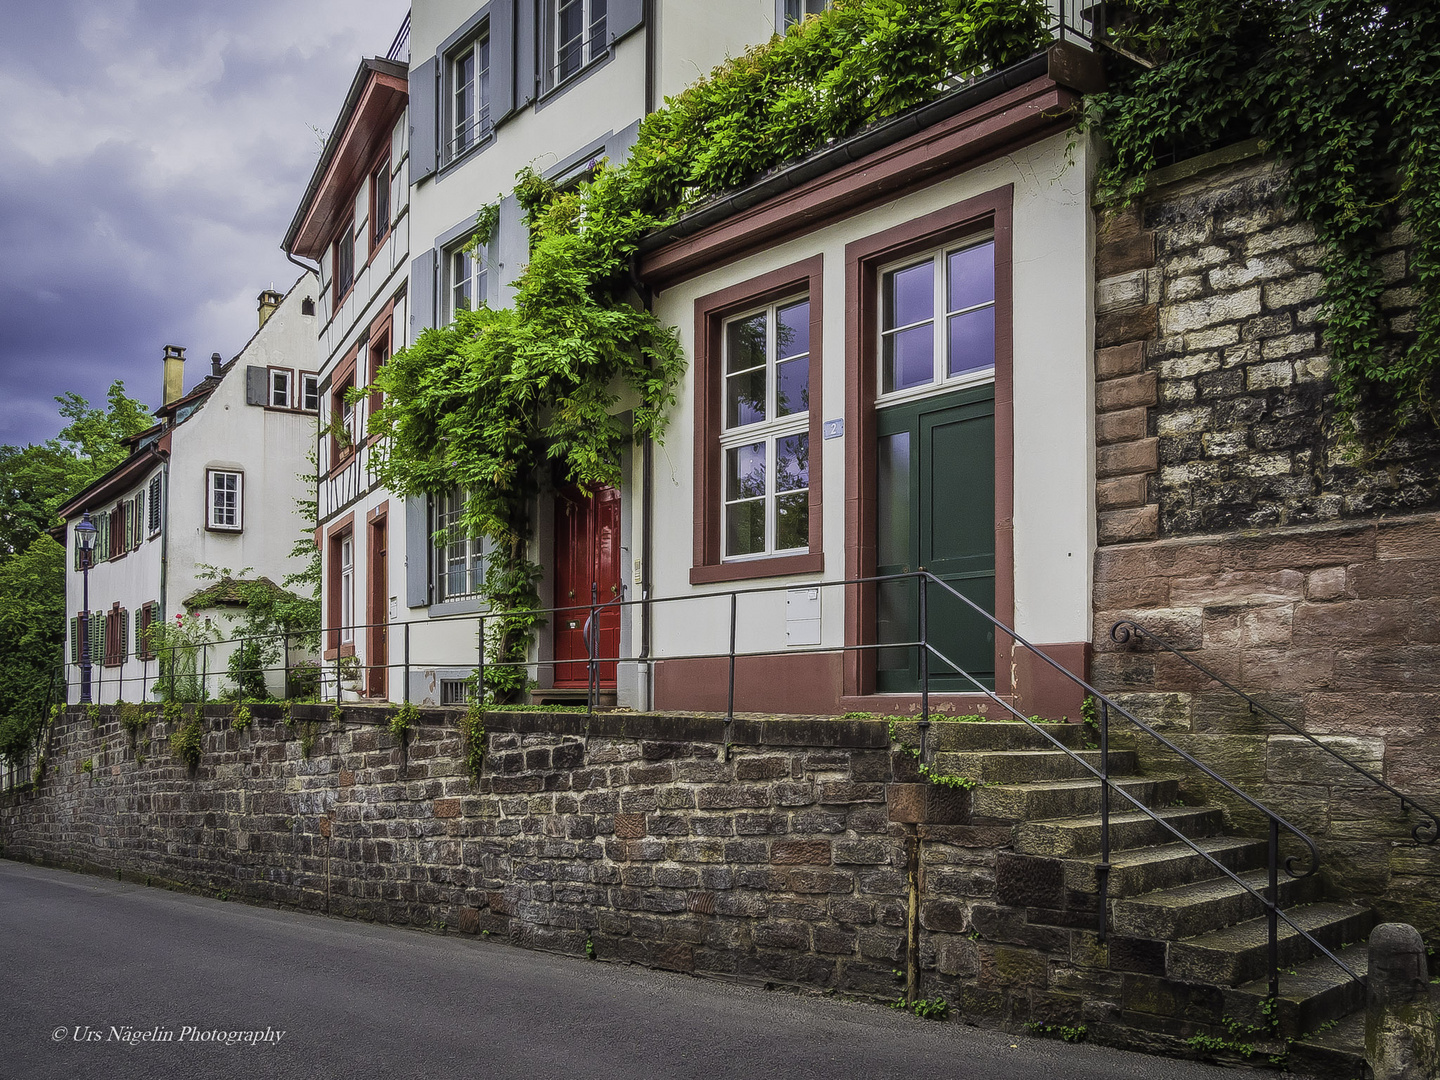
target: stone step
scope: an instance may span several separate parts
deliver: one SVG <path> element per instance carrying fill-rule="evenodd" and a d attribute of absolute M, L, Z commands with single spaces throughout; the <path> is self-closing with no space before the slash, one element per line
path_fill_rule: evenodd
<path fill-rule="evenodd" d="M 1344 1017 L 1333 1027 L 1323 1031 L 1315 1030 L 1309 1031 L 1292 1044 L 1284 1066 L 1287 1072 L 1323 1080 L 1361 1080 L 1373 1075 L 1364 1057 L 1365 1039 L 1365 1015 L 1361 1010 Z"/>
<path fill-rule="evenodd" d="M 1236 987 L 1268 975 L 1268 932 L 1265 918 L 1251 920 L 1195 937 L 1169 943 L 1167 970 L 1170 977 L 1220 986 Z M 1374 915 L 1371 909 L 1345 903 L 1323 902 L 1297 906 L 1285 912 L 1295 923 L 1332 950 L 1363 938 L 1373 924 Z M 1313 951 L 1309 942 L 1282 920 L 1278 930 L 1278 955 L 1282 969 L 1291 968 L 1311 958 Z"/>
<path fill-rule="evenodd" d="M 1205 855 L 1238 874 L 1264 865 L 1267 854 L 1267 844 L 1261 841 L 1218 835 L 1193 839 L 1198 852 L 1187 844 L 1180 842 L 1112 853 L 1108 895 L 1113 898 L 1129 897 L 1186 884 L 1216 873 L 1215 866 Z M 1085 859 L 1068 859 L 1063 862 L 1066 888 L 1073 892 L 1093 894 L 1098 891 L 1097 858 L 1093 856 Z"/>
<path fill-rule="evenodd" d="M 1115 902 L 1112 908 L 1112 924 L 1116 933 L 1138 937 L 1172 940 L 1194 936 L 1261 916 L 1265 912 L 1264 902 L 1224 875 L 1182 886 Z M 1282 908 L 1318 900 L 1324 888 L 1318 876 L 1295 879 L 1281 870 L 1278 877 L 1279 902 Z M 1240 875 L 1244 882 L 1262 896 L 1268 885 L 1268 870 L 1261 869 Z"/>
<path fill-rule="evenodd" d="M 1020 721 L 962 721 L 935 719 L 931 724 L 927 738 L 927 747 L 932 752 L 975 750 L 990 751 L 1032 749 L 1054 749 L 1055 744 L 1030 725 Z M 1065 746 L 1076 750 L 1084 748 L 1087 734 L 1081 724 L 1059 723 L 1037 725 L 1041 729 Z M 919 726 L 917 721 L 900 721 L 895 724 L 894 738 L 901 745 L 917 749 L 920 745 Z M 1125 749 L 1133 748 L 1133 740 L 1124 744 Z"/>
<path fill-rule="evenodd" d="M 1167 825 L 1189 838 L 1215 835 L 1223 828 L 1223 815 L 1220 810 L 1208 807 L 1161 807 L 1152 811 L 1159 821 L 1140 811 L 1110 814 L 1110 847 L 1112 858 L 1116 853 L 1178 842 Z M 1076 817 L 1025 822 L 1016 826 L 1014 832 L 1015 850 L 1023 853 L 1070 858 L 1097 855 L 1101 852 L 1102 824 L 1099 814 Z"/>
<path fill-rule="evenodd" d="M 972 792 L 972 814 L 977 818 L 988 818 L 997 822 L 1032 823 L 1098 815 L 1101 804 L 1100 783 L 1096 781 L 1067 780 L 979 787 Z M 1117 816 L 1142 815 L 1119 791 L 1123 790 L 1146 807 L 1164 807 L 1175 801 L 1179 790 L 1179 779 L 1172 777 L 1125 777 L 1112 782 L 1110 801 L 1112 822 Z"/>
<path fill-rule="evenodd" d="M 1094 778 L 1081 762 L 1100 769 L 1101 755 L 1098 750 L 1076 750 L 1073 755 L 1057 749 L 1045 749 L 991 751 L 976 750 L 939 752 L 934 755 L 931 767 L 946 775 L 967 777 L 986 783 L 1009 784 L 1057 780 Z M 1110 751 L 1111 776 L 1129 776 L 1137 770 L 1137 756 L 1134 750 Z"/>
<path fill-rule="evenodd" d="M 1308 961 L 1282 968 L 1279 977 L 1279 1008 L 1275 1016 L 1278 1034 L 1300 1039 L 1317 1034 L 1321 1026 L 1344 1018 L 1365 1005 L 1366 985 L 1357 981 L 1325 956 L 1317 955 Z M 1269 997 L 1269 981 L 1266 975 L 1242 986 L 1225 990 L 1225 1013 L 1242 1023 L 1264 1027 L 1270 1022 L 1263 1008 Z M 1368 951 L 1363 947 L 1356 946 L 1336 951 L 1336 955 L 1362 979 L 1368 975 Z"/>

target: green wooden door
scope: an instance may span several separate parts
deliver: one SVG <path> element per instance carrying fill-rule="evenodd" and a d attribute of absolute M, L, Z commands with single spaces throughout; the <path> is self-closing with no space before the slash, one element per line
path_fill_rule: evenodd
<path fill-rule="evenodd" d="M 992 614 L 995 598 L 994 483 L 994 392 L 990 385 L 886 408 L 877 413 L 877 573 L 884 575 L 926 569 Z M 994 685 L 994 627 L 933 582 L 927 591 L 929 641 L 939 653 L 992 689 Z M 917 581 L 881 584 L 877 590 L 878 641 L 919 641 Z M 920 688 L 919 649 L 910 645 L 877 650 L 877 691 L 910 693 Z M 975 691 L 974 683 L 932 651 L 930 658 L 930 689 L 940 691 Z"/>

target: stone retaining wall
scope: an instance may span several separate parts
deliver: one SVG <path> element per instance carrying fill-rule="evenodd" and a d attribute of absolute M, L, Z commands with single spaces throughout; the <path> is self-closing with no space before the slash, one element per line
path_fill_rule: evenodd
<path fill-rule="evenodd" d="M 1340 890 L 1377 900 L 1384 916 L 1440 928 L 1440 850 L 1395 845 L 1419 818 L 1400 816 L 1399 803 L 1280 725 L 1261 722 L 1239 700 L 1174 658 L 1142 644 L 1122 647 L 1108 636 L 1116 620 L 1133 618 L 1346 755 L 1440 811 L 1440 442 L 1432 427 L 1406 431 L 1369 457 L 1339 445 L 1328 359 L 1322 343 L 1320 252 L 1312 231 L 1286 203 L 1283 168 L 1243 147 L 1168 169 L 1136 207 L 1101 215 L 1097 256 L 1097 547 L 1094 596 L 1095 684 L 1124 696 L 1187 750 L 1321 840 L 1327 877 Z M 1402 223 L 1382 240 L 1377 254 L 1392 330 L 1402 339 L 1413 329 L 1416 295 L 1408 230 Z M 1262 823 L 1250 807 L 1192 780 L 1189 795 L 1226 802 L 1234 827 L 1254 833 Z M 1150 756 L 1146 767 L 1165 767 L 1163 756 Z"/>

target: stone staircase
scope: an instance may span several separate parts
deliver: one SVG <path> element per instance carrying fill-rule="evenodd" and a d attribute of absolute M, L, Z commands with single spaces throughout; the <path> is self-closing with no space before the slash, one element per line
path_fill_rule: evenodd
<path fill-rule="evenodd" d="M 1279 933 L 1280 993 L 1277 1006 L 1268 1006 L 1268 931 L 1262 903 L 1196 851 L 1197 847 L 1261 893 L 1268 883 L 1266 841 L 1228 834 L 1219 808 L 1181 804 L 1179 775 L 1139 775 L 1134 743 L 1111 738 L 1110 769 L 1116 784 L 1195 845 L 1188 845 L 1117 793 L 1111 796 L 1108 942 L 1101 955 L 1111 971 L 1128 972 L 1119 1023 L 1179 1040 L 1200 1054 L 1338 1077 L 1363 1076 L 1363 1037 L 1355 1039 L 1353 1014 L 1363 1008 L 1365 989 L 1281 920 Z M 1013 723 L 935 722 L 929 732 L 932 770 L 981 782 L 970 794 L 971 823 L 1012 826 L 1013 850 L 1000 855 L 995 881 L 1002 904 L 1025 908 L 1029 925 L 1083 929 L 1097 928 L 1101 840 L 1100 785 L 1071 755 L 1055 748 L 1027 724 Z M 1370 908 L 1327 897 L 1319 875 L 1294 880 L 1281 868 L 1278 886 L 1283 911 L 1363 977 L 1367 958 L 1362 943 L 1376 919 Z M 1100 752 L 1085 747 L 1086 731 L 1077 724 L 1044 727 L 1086 762 L 1099 768 Z M 1343 1031 L 1349 1045 L 1336 1045 Z"/>

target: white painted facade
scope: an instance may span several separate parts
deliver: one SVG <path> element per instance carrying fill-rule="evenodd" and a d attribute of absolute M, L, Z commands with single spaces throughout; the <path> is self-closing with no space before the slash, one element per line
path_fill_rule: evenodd
<path fill-rule="evenodd" d="M 108 651 L 121 663 L 107 664 L 104 649 L 92 655 L 92 701 L 153 699 L 159 662 L 141 657 L 136 616 L 146 604 L 154 604 L 163 622 L 187 611 L 186 600 L 207 586 L 207 568 L 249 578 L 267 577 L 277 584 L 301 567 L 290 552 L 308 526 L 298 504 L 311 493 L 307 455 L 313 443 L 317 418 L 298 401 L 279 407 L 255 399 L 254 384 L 269 390 L 269 372 L 290 371 L 292 388 L 304 373 L 316 373 L 315 316 L 301 313 L 307 299 L 313 305 L 318 287 L 314 275 L 303 274 L 237 357 L 210 373 L 175 404 L 162 409 L 162 424 L 142 438 L 128 462 L 78 496 L 65 508 L 67 548 L 67 700 L 78 701 L 81 678 L 73 621 L 83 609 L 84 579 L 75 550 L 75 525 L 87 511 L 94 519 L 137 497 L 142 501 L 140 535 L 120 557 L 95 562 L 88 573 L 90 610 L 97 621 L 118 606 L 125 623 L 125 649 Z M 211 485 L 217 472 L 236 476 L 238 528 L 214 528 Z M 206 689 L 214 697 L 226 689 L 224 669 L 233 646 L 218 645 L 205 649 Z M 216 639 L 230 638 L 230 621 L 224 609 L 204 609 L 196 612 L 211 621 Z M 268 679 L 272 693 L 284 693 L 284 672 L 273 672 Z M 247 393 L 247 369 L 260 371 Z"/>
<path fill-rule="evenodd" d="M 395 310 L 394 348 L 454 316 L 455 252 L 471 238 L 479 207 L 499 201 L 499 228 L 479 259 L 475 296 L 505 307 L 526 257 L 528 239 L 513 189 L 516 172 L 527 166 L 560 183 L 579 176 L 599 157 L 622 158 L 633 142 L 642 116 L 725 60 L 771 38 L 785 6 L 783 0 L 615 2 L 607 6 L 612 31 L 567 80 L 548 81 L 547 0 L 423 0 L 411 9 L 408 134 L 408 288 Z M 655 294 L 655 310 L 694 356 L 695 299 L 815 255 L 823 258 L 824 419 L 842 417 L 846 369 L 859 360 L 846 354 L 845 245 L 1001 187 L 1013 187 L 1013 620 L 1017 631 L 1039 644 L 1088 642 L 1094 519 L 1090 185 L 1091 147 L 1069 135 L 1057 135 L 707 271 Z M 644 551 L 644 470 L 638 446 L 622 464 L 622 582 L 653 597 L 694 597 L 685 603 L 652 608 L 651 658 L 727 650 L 728 601 L 699 599 L 748 583 L 692 585 L 694 371 L 679 392 L 664 445 L 653 448 L 651 552 Z M 356 492 L 336 497 L 321 482 L 322 527 L 353 514 L 350 560 L 357 599 L 371 569 L 361 522 L 384 503 L 390 519 L 386 619 L 403 620 L 411 701 L 437 703 L 445 680 L 462 680 L 475 669 L 477 597 L 437 598 L 434 502 L 390 499 L 364 478 L 365 449 L 355 456 Z M 765 587 L 840 581 L 846 574 L 845 436 L 818 445 L 823 463 L 823 569 L 749 583 Z M 786 594 L 747 599 L 736 634 L 749 650 L 787 650 Z M 479 60 L 488 43 L 491 110 L 455 145 L 459 63 Z M 333 372 L 372 316 L 342 307 L 326 331 L 327 372 Z M 653 703 L 653 664 L 621 664 L 617 702 L 641 708 Z M 820 595 L 819 646 L 845 644 L 844 592 L 834 588 Z M 371 283 L 354 289 L 362 306 L 386 291 L 403 264 L 397 226 L 395 248 Z M 555 562 L 548 502 L 541 502 L 533 558 L 548 568 Z M 621 655 L 634 659 L 640 648 L 639 614 L 632 609 L 622 623 Z M 551 643 L 542 632 L 531 674 L 541 688 L 550 685 Z M 326 533 L 327 596 L 337 578 L 337 553 Z M 392 671 L 400 665 L 401 629 L 388 644 Z M 554 603 L 548 574 L 541 586 L 542 604 Z M 387 695 L 400 699 L 403 680 L 390 678 Z"/>

